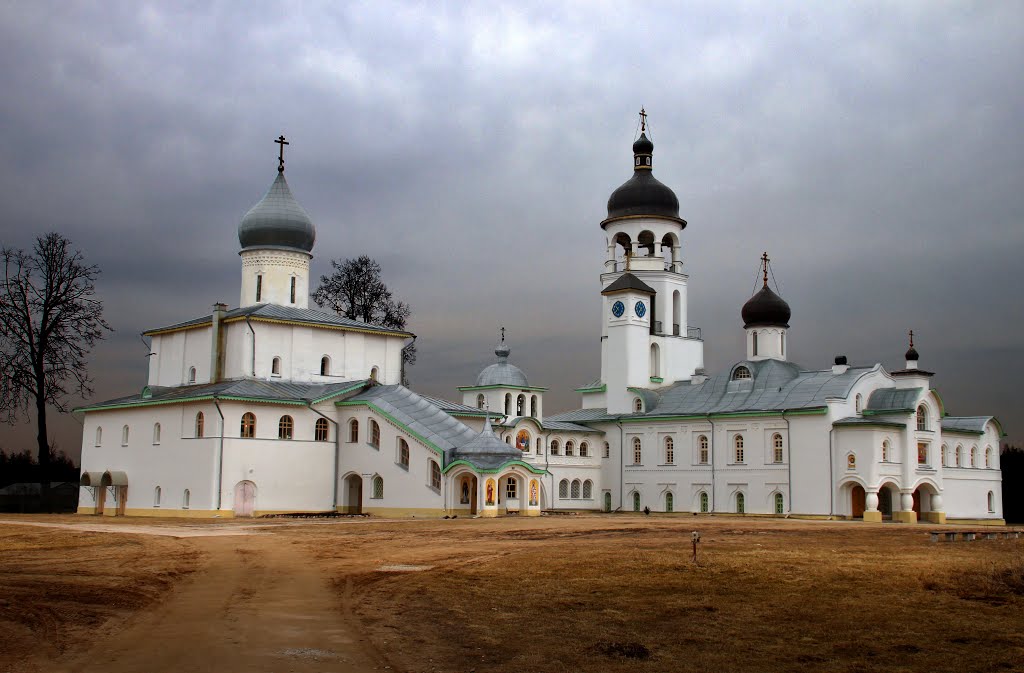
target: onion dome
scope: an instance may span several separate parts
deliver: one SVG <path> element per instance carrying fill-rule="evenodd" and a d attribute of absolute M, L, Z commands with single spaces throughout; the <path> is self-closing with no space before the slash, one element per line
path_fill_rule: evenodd
<path fill-rule="evenodd" d="M 500 440 L 494 433 L 488 417 L 480 434 L 465 444 L 452 450 L 449 456 L 451 462 L 464 459 L 480 469 L 495 469 L 515 460 L 522 460 L 522 451 L 507 443 Z"/>
<path fill-rule="evenodd" d="M 507 361 L 510 354 L 510 348 L 506 345 L 503 333 L 501 342 L 494 352 L 499 361 L 483 369 L 477 377 L 476 386 L 503 386 L 521 388 L 529 387 L 526 376 L 522 370 Z"/>
<path fill-rule="evenodd" d="M 243 250 L 253 248 L 279 248 L 296 250 L 309 253 L 314 246 L 316 234 L 315 227 L 306 211 L 294 198 L 285 179 L 283 170 L 279 170 L 278 175 L 263 198 L 251 208 L 243 218 L 238 229 L 239 241 Z"/>
<path fill-rule="evenodd" d="M 745 328 L 771 326 L 789 328 L 788 322 L 791 316 L 791 310 L 787 302 L 786 302 L 766 285 L 746 302 L 742 308 L 741 312 Z"/>
<path fill-rule="evenodd" d="M 653 216 L 674 219 L 685 227 L 686 222 L 679 217 L 679 204 L 678 199 L 673 191 L 654 177 L 652 173 L 652 158 L 654 145 L 643 131 L 633 145 L 634 161 L 634 175 L 612 193 L 607 203 L 607 217 L 603 224 L 615 219 L 634 216 Z"/>

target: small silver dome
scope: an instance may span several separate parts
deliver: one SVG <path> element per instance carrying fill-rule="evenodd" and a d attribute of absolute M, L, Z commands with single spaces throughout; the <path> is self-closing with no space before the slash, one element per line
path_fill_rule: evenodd
<path fill-rule="evenodd" d="M 516 366 L 507 361 L 510 354 L 510 349 L 506 344 L 502 334 L 502 340 L 494 352 L 499 361 L 483 369 L 478 376 L 475 386 L 504 386 L 521 388 L 529 386 L 525 373 Z"/>
<path fill-rule="evenodd" d="M 310 252 L 314 246 L 316 234 L 315 228 L 308 214 L 295 199 L 290 191 L 283 172 L 279 173 L 263 198 L 249 210 L 240 223 L 238 234 L 242 249 L 266 247 L 287 248 Z"/>

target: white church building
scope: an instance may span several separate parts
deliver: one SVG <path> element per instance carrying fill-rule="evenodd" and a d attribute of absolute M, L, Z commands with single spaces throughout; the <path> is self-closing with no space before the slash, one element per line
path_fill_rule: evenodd
<path fill-rule="evenodd" d="M 396 517 L 538 515 L 547 510 L 639 511 L 945 522 L 1002 523 L 999 446 L 1003 432 L 995 417 L 950 417 L 911 341 L 904 370 L 890 372 L 880 365 L 850 365 L 842 355 L 829 366 L 810 370 L 789 360 L 787 337 L 792 309 L 768 284 L 768 255 L 763 256 L 764 286 L 742 306 L 747 351 L 728 369 L 711 376 L 705 372 L 702 335 L 687 322 L 688 277 L 681 253 L 682 220 L 676 195 L 652 175 L 653 144 L 643 131 L 633 146 L 633 174 L 608 200 L 608 216 L 600 224 L 608 247 L 600 278 L 602 299 L 600 377 L 580 388 L 580 409 L 553 415 L 544 414 L 544 391 L 508 360 L 511 352 L 502 335 L 494 363 L 482 370 L 474 384 L 460 387 L 461 404 L 422 395 L 402 386 L 402 350 L 414 334 L 362 323 L 309 307 L 309 269 L 316 229 L 285 181 L 283 158 L 268 193 L 241 219 L 241 293 L 237 309 L 217 303 L 210 314 L 143 332 L 150 341 L 148 382 L 135 394 L 84 407 L 80 514 L 221 517 L 337 511 Z"/>

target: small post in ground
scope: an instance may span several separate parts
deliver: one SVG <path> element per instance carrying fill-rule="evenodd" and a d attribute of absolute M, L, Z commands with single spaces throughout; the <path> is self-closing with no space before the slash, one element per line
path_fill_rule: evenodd
<path fill-rule="evenodd" d="M 700 541 L 700 535 L 698 531 L 693 531 L 691 535 L 693 554 L 692 560 L 695 565 L 698 561 L 698 545 Z"/>

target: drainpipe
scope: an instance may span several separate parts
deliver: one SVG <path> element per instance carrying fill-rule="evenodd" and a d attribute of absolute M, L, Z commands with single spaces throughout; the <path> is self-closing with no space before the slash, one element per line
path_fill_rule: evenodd
<path fill-rule="evenodd" d="M 792 514 L 792 457 L 791 453 L 792 441 L 790 426 L 790 421 L 786 416 L 786 412 L 782 411 L 782 419 L 786 422 L 787 428 L 786 444 L 790 447 L 787 462 L 787 501 L 789 514 Z"/>
<path fill-rule="evenodd" d="M 620 476 L 620 503 L 615 512 L 621 512 L 624 505 L 623 501 L 624 493 L 623 494 L 624 486 L 624 430 L 621 421 L 619 421 L 620 437 L 620 468 L 619 472 Z"/>
<path fill-rule="evenodd" d="M 216 510 L 220 511 L 222 503 L 222 484 L 223 452 L 225 423 L 224 416 L 220 407 L 218 398 L 214 396 L 213 401 L 220 418 L 220 427 L 216 478 Z"/>
<path fill-rule="evenodd" d="M 716 482 L 715 459 L 715 426 L 710 414 L 707 414 L 706 417 L 711 426 L 710 450 L 711 458 L 712 489 L 711 498 L 711 504 L 709 514 L 715 512 L 716 506 Z"/>
<path fill-rule="evenodd" d="M 831 427 L 829 433 L 829 469 L 830 473 L 828 482 L 829 486 L 830 506 L 830 518 L 834 516 L 834 479 L 833 456 L 833 439 L 834 427 Z"/>
<path fill-rule="evenodd" d="M 245 320 L 252 334 L 252 351 L 251 370 L 251 374 L 254 378 L 256 374 L 255 370 L 256 368 L 256 336 L 250 320 L 250 316 L 246 315 Z"/>
<path fill-rule="evenodd" d="M 311 400 L 306 400 L 307 407 L 312 411 L 334 425 L 335 431 L 335 447 L 333 465 L 333 473 L 332 502 L 334 511 L 337 512 L 338 481 L 338 477 L 340 462 L 340 426 L 336 421 L 328 417 L 319 411 L 313 408 Z"/>

